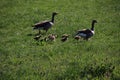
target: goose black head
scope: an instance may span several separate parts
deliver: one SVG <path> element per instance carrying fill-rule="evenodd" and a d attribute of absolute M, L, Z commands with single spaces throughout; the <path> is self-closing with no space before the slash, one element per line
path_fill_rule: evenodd
<path fill-rule="evenodd" d="M 97 23 L 97 20 L 94 20 L 91 22 L 96 23 Z"/>
<path fill-rule="evenodd" d="M 53 15 L 57 15 L 58 13 L 57 12 L 53 12 Z"/>

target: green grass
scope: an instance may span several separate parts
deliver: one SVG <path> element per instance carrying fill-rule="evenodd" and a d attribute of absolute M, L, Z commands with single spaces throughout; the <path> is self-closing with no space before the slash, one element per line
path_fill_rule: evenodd
<path fill-rule="evenodd" d="M 120 0 L 10 0 L 0 0 L 0 80 L 120 80 L 120 4 Z M 35 23 L 40 21 L 47 20 L 51 19 L 51 14 L 55 11 L 60 12 L 55 18 L 55 25 L 50 29 L 46 35 L 48 35 L 51 33 L 58 35 L 58 37 L 55 42 L 45 42 L 41 43 L 34 40 L 34 36 L 27 36 L 30 34 L 35 34 L 38 32 L 33 30 L 31 26 Z M 90 41 L 77 41 L 73 39 L 76 30 L 86 28 L 91 28 L 91 22 L 94 18 L 99 22 L 95 26 L 95 32 L 96 34 L 92 37 Z M 64 43 L 60 41 L 61 37 L 64 33 L 70 34 L 69 40 Z"/>

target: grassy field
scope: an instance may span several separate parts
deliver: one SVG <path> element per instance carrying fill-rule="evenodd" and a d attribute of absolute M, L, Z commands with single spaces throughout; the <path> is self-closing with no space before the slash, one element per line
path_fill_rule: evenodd
<path fill-rule="evenodd" d="M 0 0 L 0 80 L 120 80 L 120 0 Z M 34 36 L 38 31 L 33 30 L 31 26 L 37 22 L 51 19 L 51 14 L 55 11 L 60 13 L 55 17 L 55 25 L 43 36 L 46 36 L 52 33 L 58 35 L 58 36 L 55 42 L 40 42 L 33 40 Z M 91 27 L 91 22 L 94 18 L 99 22 L 95 26 L 95 35 L 88 41 L 81 40 L 79 41 L 74 40 L 73 36 L 77 30 Z M 68 41 L 64 42 L 60 42 L 61 36 L 65 33 L 70 35 Z"/>

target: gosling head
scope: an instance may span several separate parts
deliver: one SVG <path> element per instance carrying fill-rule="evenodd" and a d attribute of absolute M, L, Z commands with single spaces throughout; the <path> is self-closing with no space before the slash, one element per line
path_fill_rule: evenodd
<path fill-rule="evenodd" d="M 79 40 L 80 38 L 80 36 L 75 36 L 74 39 Z"/>
<path fill-rule="evenodd" d="M 62 38 L 65 37 L 69 37 L 69 34 L 64 34 L 63 33 Z"/>

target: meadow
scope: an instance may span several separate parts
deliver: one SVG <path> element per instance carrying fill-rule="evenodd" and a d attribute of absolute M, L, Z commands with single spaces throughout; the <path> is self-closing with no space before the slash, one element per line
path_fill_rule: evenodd
<path fill-rule="evenodd" d="M 120 80 L 120 0 L 0 0 L 0 80 Z M 40 21 L 50 20 L 52 12 L 56 12 L 60 13 L 55 17 L 55 25 L 43 36 L 46 36 L 52 33 L 58 35 L 55 42 L 42 42 L 34 40 L 34 34 L 38 33 L 38 31 L 33 29 L 32 25 Z M 81 30 L 82 29 L 91 27 L 91 22 L 94 18 L 98 22 L 95 26 L 95 35 L 88 41 L 82 40 L 78 41 L 73 38 L 77 30 Z M 61 42 L 61 36 L 66 33 L 70 35 L 69 39 L 65 42 Z"/>

